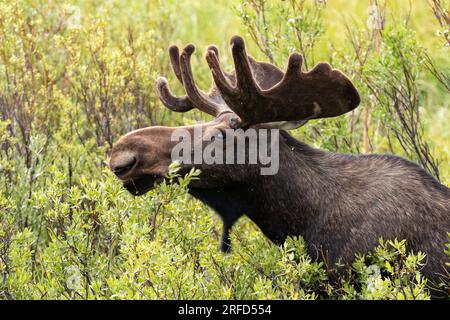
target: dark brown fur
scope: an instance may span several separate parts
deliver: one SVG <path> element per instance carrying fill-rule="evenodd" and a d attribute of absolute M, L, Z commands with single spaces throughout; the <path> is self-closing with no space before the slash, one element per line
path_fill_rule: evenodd
<path fill-rule="evenodd" d="M 349 264 L 357 253 L 364 253 L 374 248 L 380 239 L 406 239 L 410 249 L 427 253 L 427 261 L 423 273 L 434 282 L 439 282 L 439 274 L 445 274 L 444 263 L 445 259 L 444 248 L 450 228 L 450 189 L 438 182 L 416 164 L 392 155 L 364 155 L 358 156 L 333 153 L 311 148 L 282 131 L 280 139 L 280 168 L 278 174 L 271 176 L 260 176 L 258 165 L 201 165 L 195 166 L 203 171 L 199 180 L 191 183 L 189 192 L 195 197 L 215 209 L 222 218 L 224 225 L 222 250 L 227 251 L 229 247 L 228 232 L 237 219 L 244 214 L 254 221 L 264 234 L 275 243 L 280 244 L 289 236 L 303 236 L 308 245 L 309 253 L 314 259 L 325 260 L 331 269 L 340 257 Z M 160 178 L 166 165 L 156 158 L 162 158 L 155 153 L 155 161 L 138 161 L 135 177 L 145 177 L 144 181 L 137 179 L 141 184 L 128 184 L 130 192 L 135 193 L 135 185 L 147 191 L 155 180 L 148 176 L 153 173 Z M 132 143 L 119 144 L 123 147 L 130 146 L 134 150 L 149 148 L 148 142 L 158 143 L 157 127 L 146 129 L 140 139 L 141 145 L 137 146 Z M 184 166 L 182 171 L 187 172 L 192 166 Z"/>
<path fill-rule="evenodd" d="M 322 259 L 321 253 L 326 252 L 327 262 L 332 266 L 340 257 L 349 263 L 357 253 L 364 253 L 374 248 L 380 237 L 387 239 L 406 239 L 411 250 L 427 252 L 427 264 L 424 269 L 425 275 L 436 280 L 436 274 L 443 272 L 444 246 L 448 240 L 447 234 L 450 230 L 450 189 L 439 183 L 416 164 L 392 155 L 368 155 L 358 156 L 337 154 L 311 148 L 284 133 L 280 142 L 280 170 L 276 176 L 259 176 L 256 171 L 254 179 L 224 188 L 208 189 L 192 188 L 191 193 L 217 210 L 227 224 L 231 225 L 237 217 L 245 213 L 256 223 L 267 237 L 276 243 L 282 243 L 287 236 L 303 235 L 309 246 L 309 253 L 314 257 Z"/>

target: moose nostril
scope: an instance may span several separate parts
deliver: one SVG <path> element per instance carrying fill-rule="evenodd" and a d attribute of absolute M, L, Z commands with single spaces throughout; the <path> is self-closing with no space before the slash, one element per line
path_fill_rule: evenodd
<path fill-rule="evenodd" d="M 132 157 L 129 161 L 112 166 L 112 171 L 119 177 L 124 175 L 132 169 L 136 163 L 136 161 L 137 161 L 135 157 Z"/>

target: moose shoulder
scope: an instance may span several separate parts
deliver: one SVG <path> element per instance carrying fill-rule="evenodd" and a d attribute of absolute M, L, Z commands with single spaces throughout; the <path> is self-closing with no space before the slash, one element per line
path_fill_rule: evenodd
<path fill-rule="evenodd" d="M 260 164 L 232 163 L 223 164 L 211 163 L 182 164 L 182 172 L 195 167 L 201 170 L 200 180 L 190 183 L 189 192 L 218 212 L 223 221 L 222 251 L 230 250 L 229 230 L 237 219 L 244 214 L 254 221 L 265 235 L 275 243 L 281 243 L 289 236 L 303 236 L 308 244 L 311 257 L 324 260 L 331 268 L 340 258 L 349 263 L 355 255 L 373 249 L 380 237 L 387 239 L 406 239 L 412 250 L 425 252 L 428 259 L 423 273 L 434 282 L 439 282 L 441 276 L 446 275 L 444 247 L 450 231 L 450 189 L 440 183 L 414 163 L 391 155 L 349 155 L 332 153 L 310 147 L 281 130 L 276 132 L 279 167 L 275 175 L 260 175 Z M 236 130 L 261 132 L 270 129 L 292 129 L 304 124 L 311 119 L 334 117 L 350 111 L 359 105 L 360 99 L 355 87 L 345 75 L 322 62 L 309 72 L 301 72 L 302 58 L 297 54 L 291 54 L 285 73 L 273 65 L 256 61 L 246 54 L 243 40 L 236 36 L 231 40 L 235 70 L 231 73 L 224 72 L 219 61 L 217 47 L 208 47 L 206 58 L 215 83 L 208 94 L 199 90 L 194 80 L 189 60 L 195 48 L 190 44 L 180 53 L 175 45 L 169 51 L 173 71 L 187 92 L 185 97 L 173 97 L 164 78 L 158 78 L 157 89 L 162 102 L 170 109 L 177 112 L 185 112 L 195 107 L 215 117 L 210 123 L 181 127 L 191 139 L 191 144 L 207 148 L 224 138 L 225 131 Z M 178 128 L 155 126 L 134 131 L 120 138 L 113 148 L 110 167 L 132 194 L 139 195 L 151 189 L 155 182 L 162 181 L 172 160 L 172 151 L 176 144 L 171 137 Z M 250 147 L 248 143 L 243 152 L 248 159 Z M 193 134 L 200 129 L 201 135 Z"/>

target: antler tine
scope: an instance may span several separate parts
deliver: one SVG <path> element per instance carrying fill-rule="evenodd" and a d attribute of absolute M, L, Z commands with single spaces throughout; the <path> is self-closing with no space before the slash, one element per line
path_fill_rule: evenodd
<path fill-rule="evenodd" d="M 163 104 L 171 110 L 177 112 L 186 112 L 194 108 L 194 107 L 190 100 L 186 96 L 182 97 L 177 97 L 173 95 L 168 86 L 167 80 L 163 77 L 159 77 L 157 80 L 157 89 L 158 95 Z"/>
<path fill-rule="evenodd" d="M 297 77 L 301 74 L 301 70 L 303 62 L 303 57 L 299 54 L 295 52 L 289 56 L 289 57 L 287 69 L 282 81 L 288 81 L 292 78 Z"/>
<path fill-rule="evenodd" d="M 207 49 L 207 53 L 209 51 L 213 51 L 217 57 L 218 59 L 219 57 L 219 48 L 218 50 L 217 46 L 213 45 L 209 45 Z"/>
<path fill-rule="evenodd" d="M 229 110 L 225 105 L 221 105 L 213 101 L 209 98 L 202 92 L 199 90 L 194 81 L 190 61 L 191 56 L 195 49 L 195 47 L 191 44 L 184 48 L 180 58 L 180 63 L 181 75 L 182 81 L 186 91 L 187 95 L 193 104 L 199 109 L 211 115 L 216 116 L 220 113 L 226 110 Z"/>
<path fill-rule="evenodd" d="M 173 111 L 178 112 L 186 112 L 194 108 L 194 106 L 188 98 L 187 96 L 182 97 L 178 97 L 174 96 L 169 88 L 167 79 L 163 77 L 159 77 L 157 80 L 157 84 L 156 86 L 158 95 L 163 104 L 168 108 Z M 179 50 L 177 46 L 173 45 L 169 47 L 169 53 L 171 65 L 174 72 L 180 82 L 182 83 L 180 67 L 179 58 Z"/>
<path fill-rule="evenodd" d="M 221 67 L 218 57 L 218 52 L 216 48 L 208 48 L 206 59 L 210 68 L 216 85 L 224 97 L 225 101 L 231 100 L 236 97 L 242 98 L 241 95 L 251 95 L 252 92 L 257 93 L 259 88 L 254 79 L 245 49 L 245 45 L 243 40 L 240 36 L 235 36 L 231 39 L 232 53 L 235 66 L 236 86 L 233 86 L 229 81 Z"/>
<path fill-rule="evenodd" d="M 210 46 L 207 51 L 206 55 L 206 59 L 209 66 L 215 83 L 220 92 L 224 95 L 234 96 L 237 92 L 236 88 L 232 85 L 226 76 L 220 64 L 218 56 L 218 51 L 216 47 Z"/>
<path fill-rule="evenodd" d="M 220 64 L 218 56 L 218 50 L 214 47 L 209 47 L 206 55 L 206 59 L 211 70 L 214 81 L 217 87 L 221 93 L 224 100 L 233 112 L 234 111 L 240 117 L 239 122 L 235 126 L 247 127 L 250 122 L 250 115 L 247 114 L 249 110 L 242 102 L 258 95 L 261 91 L 253 76 L 252 69 L 250 65 L 249 59 L 246 53 L 244 40 L 238 36 L 234 36 L 230 41 L 235 68 L 236 85 L 234 86 L 230 83 L 229 78 L 225 74 Z"/>
<path fill-rule="evenodd" d="M 171 45 L 169 48 L 169 55 L 172 68 L 176 76 L 182 85 L 183 82 L 182 81 L 180 65 L 180 59 L 179 48 L 175 45 Z"/>
<path fill-rule="evenodd" d="M 244 93 L 250 95 L 253 93 L 257 93 L 259 88 L 255 80 L 254 79 L 252 71 L 245 48 L 245 43 L 243 39 L 239 36 L 233 36 L 231 40 L 231 48 L 234 62 L 235 66 L 236 78 L 236 85 L 238 89 L 239 93 Z"/>

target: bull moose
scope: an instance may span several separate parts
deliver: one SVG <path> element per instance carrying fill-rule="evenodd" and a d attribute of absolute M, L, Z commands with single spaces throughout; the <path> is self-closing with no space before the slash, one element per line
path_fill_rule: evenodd
<path fill-rule="evenodd" d="M 194 49 L 193 45 L 186 46 L 181 53 L 176 45 L 169 48 L 170 61 L 175 74 L 185 90 L 187 96 L 175 97 L 169 89 L 167 79 L 160 77 L 157 81 L 157 90 L 162 103 L 172 111 L 183 112 L 196 108 L 214 117 L 211 122 L 181 127 L 187 133 L 201 128 L 202 136 L 191 134 L 192 144 L 201 142 L 202 148 L 229 137 L 225 136 L 231 130 L 255 131 L 280 129 L 278 139 L 279 168 L 275 175 L 261 175 L 259 168 L 262 164 L 234 163 L 221 164 L 213 163 L 182 164 L 181 171 L 187 172 L 194 167 L 201 170 L 200 179 L 192 181 L 189 186 L 189 193 L 215 210 L 223 220 L 221 250 L 230 250 L 230 228 L 245 213 L 272 242 L 280 244 L 289 236 L 301 236 L 307 241 L 309 254 L 333 267 L 340 260 L 350 262 L 357 253 L 364 253 L 376 247 L 380 237 L 387 239 L 406 239 L 410 249 L 427 253 L 427 262 L 423 270 L 425 276 L 436 283 L 447 274 L 444 249 L 450 230 L 450 189 L 440 183 L 415 163 L 393 155 L 357 155 L 333 153 L 311 147 L 291 136 L 287 131 L 305 124 L 308 120 L 339 116 L 356 108 L 360 103 L 360 97 L 352 82 L 342 72 L 332 69 L 328 63 L 320 63 L 307 73 L 302 71 L 302 56 L 296 53 L 290 55 L 286 72 L 269 63 L 259 62 L 247 55 L 243 39 L 235 35 L 230 42 L 235 69 L 232 73 L 224 72 L 220 64 L 218 49 L 214 45 L 207 48 L 206 57 L 214 82 L 209 94 L 202 92 L 195 83 L 190 62 Z M 112 150 L 110 168 L 133 195 L 141 195 L 163 180 L 173 159 L 171 151 L 178 142 L 171 140 L 175 127 L 153 126 L 133 131 L 120 138 Z"/>

